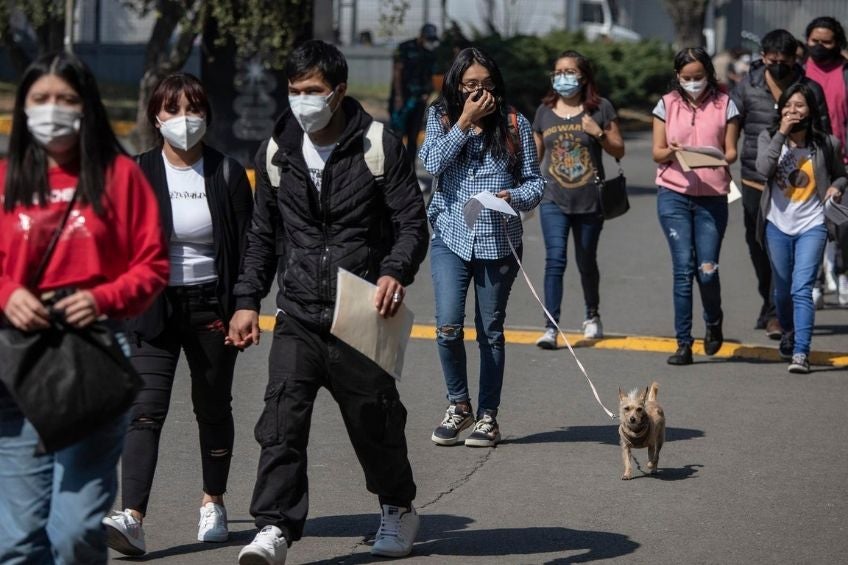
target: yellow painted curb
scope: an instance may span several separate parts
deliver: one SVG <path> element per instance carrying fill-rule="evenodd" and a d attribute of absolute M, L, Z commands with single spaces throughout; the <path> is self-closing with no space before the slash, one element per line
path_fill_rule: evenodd
<path fill-rule="evenodd" d="M 676 339 L 650 336 L 612 336 L 594 340 L 586 340 L 581 334 L 567 333 L 566 336 L 573 348 L 588 348 L 661 353 L 673 353 L 677 348 Z M 720 350 L 713 357 L 718 358 L 777 362 L 781 360 L 777 348 L 764 346 L 725 342 Z M 810 364 L 837 367 L 848 367 L 848 352 L 839 352 L 813 351 L 810 355 Z M 526 345 L 534 345 L 542 330 L 508 330 L 504 332 L 507 343 Z M 436 334 L 435 326 L 416 324 L 412 327 L 411 337 L 415 339 L 434 339 Z M 266 331 L 272 331 L 276 319 L 272 316 L 260 316 L 260 328 Z M 703 345 L 702 341 L 696 341 L 693 346 L 693 354 L 704 355 Z M 469 340 L 475 340 L 476 332 L 472 329 L 464 329 L 464 335 Z"/>
<path fill-rule="evenodd" d="M 0 135 L 6 135 L 6 136 L 10 135 L 12 123 L 11 115 L 2 115 L 0 118 Z"/>

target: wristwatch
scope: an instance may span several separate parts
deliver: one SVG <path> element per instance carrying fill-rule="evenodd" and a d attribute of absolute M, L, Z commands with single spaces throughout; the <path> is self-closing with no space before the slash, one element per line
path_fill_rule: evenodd
<path fill-rule="evenodd" d="M 606 134 L 604 130 L 601 130 L 601 133 L 596 136 L 599 141 L 603 141 L 606 136 Z"/>

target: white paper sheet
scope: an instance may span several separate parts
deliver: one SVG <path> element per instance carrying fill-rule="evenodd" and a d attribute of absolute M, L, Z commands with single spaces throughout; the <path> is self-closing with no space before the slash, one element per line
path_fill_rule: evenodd
<path fill-rule="evenodd" d="M 731 180 L 729 185 L 728 204 L 734 202 L 738 200 L 743 196 L 739 188 L 733 180 Z"/>
<path fill-rule="evenodd" d="M 411 332 L 414 319 L 414 313 L 402 303 L 394 317 L 384 319 L 374 305 L 377 286 L 341 268 L 338 272 L 336 301 L 331 333 L 373 361 L 397 380 L 401 379 L 406 348 Z"/>
<path fill-rule="evenodd" d="M 463 213 L 466 224 L 469 229 L 473 229 L 477 219 L 482 209 L 487 209 L 513 216 L 519 215 L 505 200 L 496 196 L 492 193 L 487 191 L 483 191 L 471 197 L 465 204 L 463 208 Z"/>

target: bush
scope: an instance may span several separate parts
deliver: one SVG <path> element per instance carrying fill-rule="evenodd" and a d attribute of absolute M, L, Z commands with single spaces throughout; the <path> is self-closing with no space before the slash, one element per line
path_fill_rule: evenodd
<path fill-rule="evenodd" d="M 593 62 L 597 82 L 602 96 L 609 99 L 616 108 L 626 108 L 649 113 L 660 96 L 667 91 L 672 74 L 672 62 L 674 53 L 668 45 L 655 40 L 645 40 L 633 43 L 620 43 L 590 42 L 580 33 L 557 31 L 542 37 L 528 36 L 516 36 L 504 39 L 498 35 L 476 37 L 473 44 L 485 50 L 498 62 L 505 79 L 509 100 L 525 115 L 532 117 L 542 98 L 550 87 L 549 73 L 557 56 L 566 49 L 574 49 L 587 57 Z"/>

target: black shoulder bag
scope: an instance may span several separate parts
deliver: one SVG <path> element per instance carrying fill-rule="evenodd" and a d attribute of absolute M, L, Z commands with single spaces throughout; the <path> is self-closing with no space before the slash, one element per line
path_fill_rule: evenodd
<path fill-rule="evenodd" d="M 628 211 L 630 207 L 629 201 L 626 189 L 626 181 L 621 164 L 620 159 L 615 159 L 619 169 L 617 177 L 611 180 L 606 180 L 600 176 L 600 167 L 595 163 L 595 159 L 591 150 L 590 155 L 593 162 L 594 181 L 598 190 L 599 202 L 601 213 L 605 220 L 613 219 L 622 215 Z"/>
<path fill-rule="evenodd" d="M 80 329 L 65 324 L 62 314 L 52 315 L 50 328 L 41 331 L 23 332 L 4 320 L 0 332 L 0 378 L 26 418 L 33 424 L 41 439 L 35 453 L 48 453 L 70 446 L 116 418 L 127 410 L 142 384 L 141 379 L 124 354 L 111 329 L 100 321 Z M 29 284 L 29 289 L 36 289 L 42 277 L 76 200 L 76 191 Z"/>

